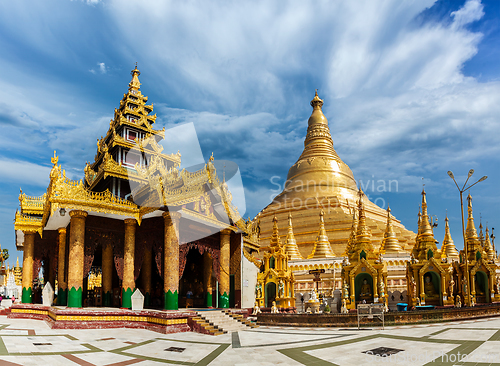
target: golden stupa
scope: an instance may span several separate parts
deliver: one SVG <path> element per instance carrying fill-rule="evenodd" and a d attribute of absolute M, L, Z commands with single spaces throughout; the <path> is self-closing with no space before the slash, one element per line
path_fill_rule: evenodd
<path fill-rule="evenodd" d="M 322 110 L 323 102 L 317 93 L 311 102 L 313 110 L 308 122 L 308 127 L 303 151 L 296 163 L 290 168 L 283 191 L 265 208 L 259 213 L 260 227 L 260 247 L 270 246 L 273 224 L 273 218 L 276 214 L 279 221 L 285 222 L 289 213 L 293 213 L 294 223 L 293 230 L 298 248 L 303 258 L 311 258 L 316 241 L 319 227 L 318 216 L 324 210 L 324 225 L 327 238 L 331 246 L 331 251 L 335 257 L 341 257 L 346 252 L 346 248 L 353 223 L 353 215 L 358 197 L 358 188 L 351 169 L 344 163 L 335 151 L 327 120 Z M 382 242 L 387 224 L 387 212 L 365 198 L 366 223 L 372 234 L 373 243 L 377 252 Z M 400 247 L 401 252 L 411 252 L 416 234 L 408 230 L 392 216 L 391 224 L 397 243 L 391 236 L 391 250 Z"/>

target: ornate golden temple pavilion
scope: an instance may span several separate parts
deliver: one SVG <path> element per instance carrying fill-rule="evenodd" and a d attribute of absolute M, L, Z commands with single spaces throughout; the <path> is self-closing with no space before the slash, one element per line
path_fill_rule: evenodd
<path fill-rule="evenodd" d="M 250 224 L 241 219 L 226 183 L 218 179 L 213 158 L 199 170 L 192 172 L 180 169 L 181 153 L 165 154 L 159 142 L 165 137 L 165 129 L 156 131 L 153 127 L 156 119 L 152 104 L 147 104 L 148 98 L 141 93 L 139 78 L 140 73 L 136 66 L 132 73 L 132 79 L 117 109 L 105 135 L 97 140 L 97 151 L 94 161 L 85 165 L 85 178 L 79 181 L 69 180 L 54 151 L 49 185 L 45 194 L 39 197 L 31 197 L 22 192 L 19 197 L 20 207 L 15 216 L 16 244 L 23 252 L 22 303 L 32 303 L 33 280 L 38 277 L 43 264 L 45 280 L 58 288 L 57 304 L 78 307 L 85 305 L 98 305 L 131 308 L 131 294 L 138 287 L 145 296 L 145 305 L 173 309 L 186 306 L 240 306 L 242 294 L 241 266 L 243 245 L 247 251 L 258 248 Z M 96 267 L 102 277 L 102 288 L 88 289 L 88 274 Z M 218 296 L 212 296 L 218 287 Z"/>

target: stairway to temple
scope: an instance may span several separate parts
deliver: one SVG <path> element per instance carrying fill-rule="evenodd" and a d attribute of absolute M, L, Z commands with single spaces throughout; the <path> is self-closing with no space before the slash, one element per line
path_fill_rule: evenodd
<path fill-rule="evenodd" d="M 232 316 L 229 315 L 231 311 L 212 310 L 207 311 L 198 311 L 197 314 L 199 318 L 200 318 L 216 329 L 224 333 L 238 331 L 243 330 L 247 330 L 256 326 L 249 321 L 243 318 L 243 316 L 238 314 L 231 314 Z"/>

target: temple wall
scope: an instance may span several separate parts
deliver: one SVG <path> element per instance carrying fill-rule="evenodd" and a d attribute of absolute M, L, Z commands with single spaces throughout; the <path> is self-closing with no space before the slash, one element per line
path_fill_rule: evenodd
<path fill-rule="evenodd" d="M 241 303 L 241 308 L 253 308 L 255 301 L 255 289 L 257 282 L 257 276 L 259 269 L 251 262 L 244 256 L 242 256 L 241 265 L 242 272 Z"/>

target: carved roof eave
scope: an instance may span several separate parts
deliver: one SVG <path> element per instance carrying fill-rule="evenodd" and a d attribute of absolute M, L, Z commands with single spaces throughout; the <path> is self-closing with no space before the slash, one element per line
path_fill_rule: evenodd
<path fill-rule="evenodd" d="M 27 196 L 26 194 L 22 193 L 19 196 L 20 206 L 20 210 L 21 214 L 26 215 L 43 215 L 46 198 L 46 194 L 36 197 Z"/>
<path fill-rule="evenodd" d="M 183 207 L 182 211 L 188 213 L 188 215 L 195 217 L 201 221 L 217 226 L 223 229 L 227 228 L 235 232 L 238 230 L 235 226 L 229 225 L 228 224 L 218 220 L 214 217 L 206 216 L 195 211 L 184 208 Z"/>
<path fill-rule="evenodd" d="M 156 147 L 150 143 L 145 146 L 151 146 L 151 148 L 145 148 L 144 145 L 139 145 L 135 142 L 130 141 L 126 140 L 118 135 L 114 135 L 111 141 L 111 147 L 119 146 L 127 148 L 131 150 L 136 149 L 148 154 L 152 155 L 156 155 L 166 160 L 173 162 L 175 166 L 179 166 L 181 162 L 181 157 L 179 153 L 175 154 L 167 154 L 161 153 L 160 149 L 156 145 Z M 139 140 L 140 143 L 143 140 Z"/>
<path fill-rule="evenodd" d="M 262 264 L 262 262 L 258 259 L 254 257 L 254 256 L 250 254 L 244 249 L 243 248 L 243 253 L 246 259 L 252 263 L 259 269 Z"/>
<path fill-rule="evenodd" d="M 58 163 L 55 157 L 55 162 L 50 174 L 50 179 L 49 186 L 47 190 L 46 202 L 44 206 L 44 213 L 42 219 L 42 227 L 45 226 L 50 216 L 54 214 L 59 208 L 63 208 L 73 210 L 80 210 L 96 212 L 108 214 L 114 214 L 122 216 L 134 217 L 140 225 L 141 219 L 137 205 L 131 202 L 115 196 L 108 190 L 101 192 L 93 192 L 86 188 L 82 181 L 73 181 L 66 177 L 65 172 Z"/>
<path fill-rule="evenodd" d="M 472 274 L 476 273 L 479 268 L 480 268 L 482 264 L 490 273 L 495 274 L 496 272 L 496 266 L 494 265 L 489 264 L 482 256 L 479 260 L 477 260 L 471 271 Z"/>
<path fill-rule="evenodd" d="M 42 218 L 34 217 L 27 215 L 21 214 L 18 210 L 15 217 L 14 226 L 16 231 L 19 230 L 25 232 L 35 232 L 39 233 L 40 237 L 42 237 L 43 229 L 43 223 Z"/>

